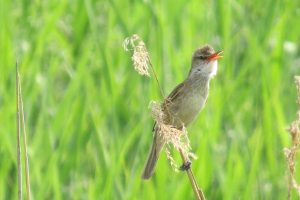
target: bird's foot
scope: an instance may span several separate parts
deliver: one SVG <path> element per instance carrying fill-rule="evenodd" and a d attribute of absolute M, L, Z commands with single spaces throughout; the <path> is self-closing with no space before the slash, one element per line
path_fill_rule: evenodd
<path fill-rule="evenodd" d="M 191 168 L 192 162 L 189 161 L 185 163 L 181 166 L 180 165 L 180 170 L 183 171 L 189 170 Z"/>

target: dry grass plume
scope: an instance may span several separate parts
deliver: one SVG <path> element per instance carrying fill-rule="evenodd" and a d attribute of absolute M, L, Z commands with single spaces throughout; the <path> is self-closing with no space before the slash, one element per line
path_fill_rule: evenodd
<path fill-rule="evenodd" d="M 293 145 L 284 149 L 284 153 L 286 160 L 286 161 L 288 168 L 288 195 L 287 200 L 291 199 L 291 192 L 293 187 L 295 188 L 299 196 L 300 196 L 300 187 L 294 178 L 295 172 L 296 172 L 295 167 L 296 165 L 295 158 L 299 150 L 298 151 L 300 132 L 299 128 L 300 122 L 300 76 L 294 76 L 295 80 L 298 94 L 297 99 L 298 105 L 297 120 L 292 123 L 289 128 L 285 129 L 291 134 L 292 137 Z"/>

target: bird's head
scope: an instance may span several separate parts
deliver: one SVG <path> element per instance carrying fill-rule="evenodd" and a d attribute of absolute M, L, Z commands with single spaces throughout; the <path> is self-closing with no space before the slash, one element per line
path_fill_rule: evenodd
<path fill-rule="evenodd" d="M 213 48 L 209 45 L 207 44 L 202 46 L 201 46 L 194 51 L 192 58 L 191 68 L 189 74 L 189 76 L 199 75 L 204 76 L 210 78 L 217 74 L 217 60 L 223 57 L 221 56 L 217 56 L 223 51 L 214 52 Z"/>

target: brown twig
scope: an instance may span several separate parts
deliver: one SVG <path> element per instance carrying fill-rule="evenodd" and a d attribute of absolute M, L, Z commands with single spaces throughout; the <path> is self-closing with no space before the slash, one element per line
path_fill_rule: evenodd
<path fill-rule="evenodd" d="M 19 109 L 19 81 L 18 66 L 18 62 L 16 62 L 16 95 L 17 117 L 16 115 L 17 121 L 17 150 L 18 168 L 18 200 L 21 200 L 22 198 L 22 176 L 21 159 L 21 155 L 20 138 L 20 126 Z"/>

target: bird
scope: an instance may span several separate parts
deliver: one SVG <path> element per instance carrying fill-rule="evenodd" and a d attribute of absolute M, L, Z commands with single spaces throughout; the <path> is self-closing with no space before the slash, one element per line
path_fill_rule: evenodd
<path fill-rule="evenodd" d="M 213 52 L 215 51 L 210 45 L 206 44 L 197 48 L 192 55 L 191 63 L 191 67 L 188 75 L 184 81 L 174 88 L 172 92 L 166 98 L 167 105 L 163 104 L 162 106 L 162 110 L 167 117 L 164 122 L 167 124 L 172 125 L 178 129 L 182 129 L 183 125 L 187 128 L 197 117 L 206 104 L 209 93 L 209 84 L 210 80 L 217 72 L 218 65 L 217 60 L 223 57 L 218 55 L 224 51 Z M 163 140 L 163 135 L 159 133 L 159 130 L 155 122 L 153 129 L 154 135 L 152 144 L 146 161 L 143 168 L 141 178 L 143 180 L 148 180 L 153 176 L 159 156 L 165 144 L 165 140 Z M 170 113 L 171 117 L 168 115 L 167 110 Z M 165 109 L 166 105 L 168 109 Z"/>

